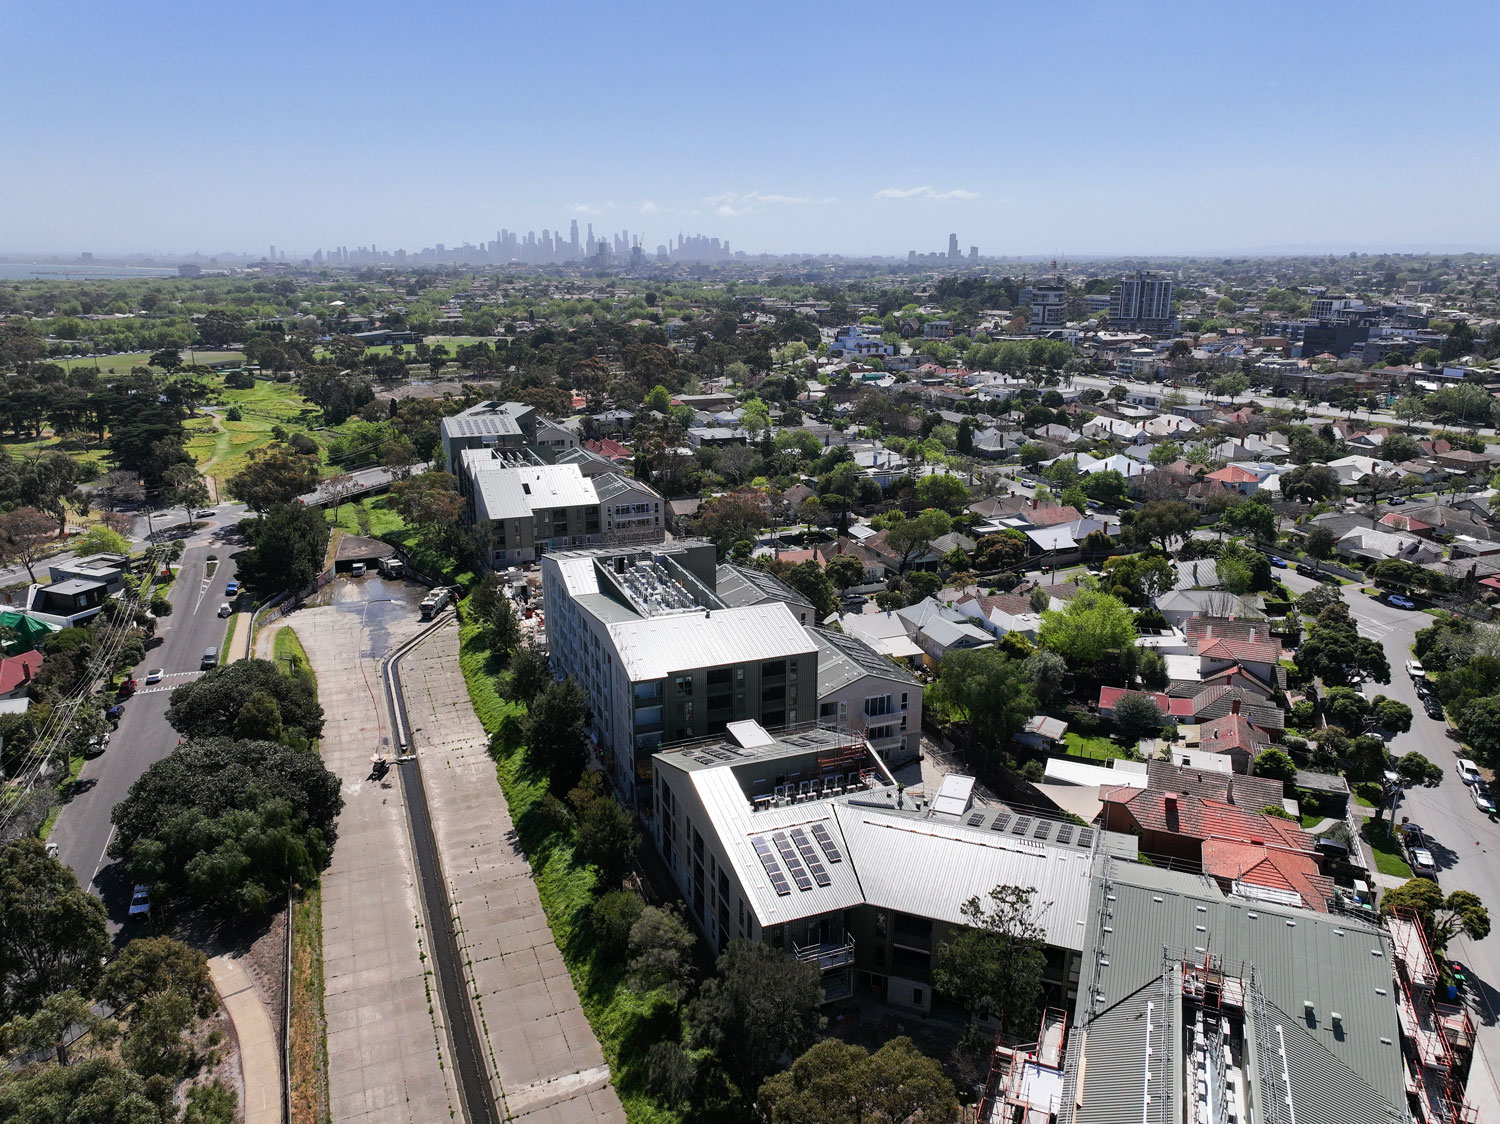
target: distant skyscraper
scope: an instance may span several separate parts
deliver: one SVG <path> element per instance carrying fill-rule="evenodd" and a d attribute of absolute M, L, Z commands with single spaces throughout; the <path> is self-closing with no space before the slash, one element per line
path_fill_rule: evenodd
<path fill-rule="evenodd" d="M 978 246 L 971 246 L 969 250 L 969 261 L 977 263 L 979 254 Z"/>
<path fill-rule="evenodd" d="M 580 256 L 579 233 L 579 225 L 576 219 L 571 221 L 570 234 L 570 256 L 571 260 L 579 260 Z"/>
<path fill-rule="evenodd" d="M 269 248 L 269 260 L 273 262 L 277 260 L 277 253 L 275 245 L 271 244 Z"/>
<path fill-rule="evenodd" d="M 960 254 L 957 237 L 956 233 L 950 233 L 948 245 L 948 256 L 949 260 L 956 261 L 960 259 Z"/>

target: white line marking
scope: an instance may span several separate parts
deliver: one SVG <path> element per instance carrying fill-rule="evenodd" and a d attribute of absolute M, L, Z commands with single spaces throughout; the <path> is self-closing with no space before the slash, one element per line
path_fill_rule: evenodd
<path fill-rule="evenodd" d="M 91 886 L 92 885 L 107 856 L 108 849 L 115 833 L 116 828 L 112 825 L 109 835 L 107 836 L 106 843 L 92 874 L 89 881 Z"/>

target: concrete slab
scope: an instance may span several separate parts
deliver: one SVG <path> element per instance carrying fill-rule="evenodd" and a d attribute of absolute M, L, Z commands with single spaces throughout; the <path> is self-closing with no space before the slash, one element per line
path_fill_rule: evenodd
<path fill-rule="evenodd" d="M 215 956 L 208 963 L 211 979 L 231 1019 L 239 1045 L 244 1089 L 244 1124 L 282 1124 L 280 1047 L 270 1016 L 240 961 L 227 956 Z"/>
<path fill-rule="evenodd" d="M 326 723 L 320 749 L 326 765 L 340 777 L 345 801 L 331 864 L 323 879 L 323 934 L 325 950 L 325 1009 L 328 1025 L 330 1110 L 334 1124 L 423 1124 L 453 1118 L 459 1106 L 439 1008 L 431 1004 L 419 905 L 401 787 L 395 772 L 384 781 L 369 781 L 371 754 L 393 742 L 380 689 L 379 660 L 421 629 L 415 601 L 369 599 L 401 594 L 401 586 L 341 580 L 331 586 L 331 604 L 299 609 L 277 623 L 294 628 L 316 672 Z M 257 655 L 269 657 L 274 627 L 256 636 Z"/>
<path fill-rule="evenodd" d="M 625 1116 L 598 1043 L 579 1004 L 577 994 L 548 928 L 526 858 L 514 847 L 512 825 L 482 728 L 474 715 L 458 665 L 458 629 L 452 624 L 437 630 L 408 657 L 402 669 L 414 742 L 422 759 L 423 779 L 463 956 L 467 963 L 479 1025 L 490 1029 L 489 1049 L 507 1117 L 531 1124 L 624 1124 Z"/>

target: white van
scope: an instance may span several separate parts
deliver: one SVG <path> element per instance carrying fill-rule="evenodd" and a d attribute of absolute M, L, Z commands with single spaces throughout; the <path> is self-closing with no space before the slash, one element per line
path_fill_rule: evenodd
<path fill-rule="evenodd" d="M 354 577 L 360 577 L 364 575 L 366 567 L 364 562 L 354 562 L 351 566 L 351 575 Z"/>

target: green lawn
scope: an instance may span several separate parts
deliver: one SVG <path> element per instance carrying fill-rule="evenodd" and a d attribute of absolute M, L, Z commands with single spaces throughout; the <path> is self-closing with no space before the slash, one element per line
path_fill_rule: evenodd
<path fill-rule="evenodd" d="M 307 402 L 292 384 L 258 380 L 253 388 L 242 390 L 220 388 L 220 409 L 216 415 L 198 415 L 185 423 L 190 435 L 187 447 L 202 473 L 222 482 L 242 470 L 250 453 L 273 443 L 272 430 L 279 425 L 289 431 L 306 430 L 321 421 L 321 411 Z M 225 420 L 223 411 L 231 406 L 239 407 L 242 417 L 240 421 Z"/>
<path fill-rule="evenodd" d="M 283 626 L 275 634 L 273 641 L 273 658 L 281 670 L 289 674 L 294 669 L 301 668 L 316 686 L 316 676 L 309 659 L 294 629 L 289 626 Z"/>
<path fill-rule="evenodd" d="M 101 375 L 125 374 L 135 367 L 146 366 L 152 352 L 137 352 L 109 356 L 79 357 L 51 360 L 69 370 L 81 367 L 97 369 Z M 234 360 L 243 360 L 243 353 L 236 350 L 199 350 L 179 349 L 184 365 L 195 362 L 200 365 L 207 365 Z"/>
<path fill-rule="evenodd" d="M 1367 820 L 1361 829 L 1361 836 L 1369 845 L 1374 856 L 1377 869 L 1380 873 L 1409 879 L 1412 875 L 1412 870 L 1402 856 L 1401 849 L 1388 823 L 1384 821 Z"/>
<path fill-rule="evenodd" d="M 1305 830 L 1309 830 L 1329 817 L 1317 813 L 1302 812 L 1300 816 L 1300 825 Z"/>
<path fill-rule="evenodd" d="M 1106 736 L 1085 736 L 1069 731 L 1063 736 L 1067 755 L 1103 761 L 1114 759 L 1128 759 L 1130 754 Z"/>

